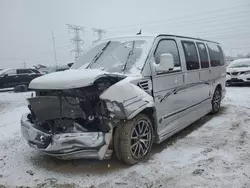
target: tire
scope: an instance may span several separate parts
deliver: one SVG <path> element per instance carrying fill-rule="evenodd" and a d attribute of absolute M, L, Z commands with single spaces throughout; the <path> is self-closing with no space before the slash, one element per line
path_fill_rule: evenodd
<path fill-rule="evenodd" d="M 139 162 L 142 162 L 151 150 L 153 142 L 153 128 L 152 123 L 149 117 L 144 114 L 140 114 L 136 116 L 136 117 L 120 126 L 121 127 L 115 131 L 117 131 L 116 136 L 117 134 L 116 138 L 115 142 L 118 142 L 114 145 L 120 146 L 120 147 L 116 149 L 117 157 L 121 160 L 126 164 L 133 165 Z M 117 138 L 118 136 L 119 138 L 118 140 Z"/>
<path fill-rule="evenodd" d="M 221 99 L 222 93 L 221 95 L 221 90 L 217 87 L 215 91 L 213 96 L 212 100 L 211 104 L 212 102 L 212 109 L 211 114 L 216 114 L 220 109 L 221 103 Z"/>
<path fill-rule="evenodd" d="M 118 160 L 122 161 L 121 151 L 120 142 L 120 134 L 122 127 L 122 125 L 118 125 L 118 126 L 115 130 L 113 142 L 114 149 L 116 156 Z"/>
<path fill-rule="evenodd" d="M 19 85 L 14 87 L 14 92 L 27 92 L 28 91 L 28 87 L 25 85 Z"/>

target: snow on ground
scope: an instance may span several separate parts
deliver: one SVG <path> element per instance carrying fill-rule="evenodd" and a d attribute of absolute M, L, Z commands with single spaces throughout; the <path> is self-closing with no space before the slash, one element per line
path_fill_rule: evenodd
<path fill-rule="evenodd" d="M 215 116 L 207 116 L 193 124 L 165 142 L 159 145 L 155 145 L 149 160 L 131 167 L 125 165 L 121 165 L 116 159 L 100 161 L 94 160 L 85 160 L 63 161 L 46 156 L 30 148 L 20 134 L 20 118 L 21 114 L 27 112 L 26 99 L 32 93 L 20 93 L 4 92 L 0 93 L 0 187 L 13 187 L 20 186 L 40 188 L 52 187 L 61 188 L 88 187 L 96 187 L 100 188 L 111 187 L 116 187 L 120 188 L 129 187 L 143 187 L 147 188 L 170 187 L 213 187 L 237 188 L 250 187 L 250 129 L 250 109 L 247 104 L 250 104 L 250 88 L 244 87 L 231 87 L 227 89 L 227 94 L 219 114 Z"/>

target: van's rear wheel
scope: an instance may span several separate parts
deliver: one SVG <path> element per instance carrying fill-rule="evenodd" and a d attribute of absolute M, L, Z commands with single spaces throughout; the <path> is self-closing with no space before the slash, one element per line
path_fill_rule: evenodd
<path fill-rule="evenodd" d="M 119 135 L 119 139 L 114 139 L 114 142 L 119 141 L 118 145 L 116 142 L 115 146 L 119 145 L 121 147 L 115 147 L 117 148 L 115 152 L 116 152 L 117 157 L 125 163 L 128 164 L 132 165 L 142 161 L 147 155 L 151 150 L 153 142 L 153 132 L 152 123 L 149 117 L 143 114 L 140 114 L 134 118 L 130 121 L 128 121 L 122 125 L 121 125 L 120 129 L 116 129 L 117 133 L 114 133 Z"/>
<path fill-rule="evenodd" d="M 221 102 L 221 97 L 222 93 L 221 95 L 221 90 L 217 87 L 214 93 L 212 100 L 212 109 L 211 113 L 214 114 L 215 114 L 220 110 Z"/>

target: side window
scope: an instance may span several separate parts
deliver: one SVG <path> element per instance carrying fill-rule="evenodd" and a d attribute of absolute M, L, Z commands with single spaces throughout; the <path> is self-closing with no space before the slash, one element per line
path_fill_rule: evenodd
<path fill-rule="evenodd" d="M 12 69 L 8 71 L 4 74 L 7 74 L 8 76 L 12 76 L 17 74 L 16 70 L 14 69 Z"/>
<path fill-rule="evenodd" d="M 33 72 L 28 69 L 18 69 L 17 72 L 17 74 L 29 74 Z"/>
<path fill-rule="evenodd" d="M 201 68 L 209 68 L 209 62 L 208 55 L 205 44 L 203 43 L 197 43 L 198 50 L 200 57 L 201 64 Z"/>
<path fill-rule="evenodd" d="M 220 54 L 220 60 L 221 58 L 220 64 L 221 66 L 225 65 L 225 58 L 224 53 L 222 49 L 219 45 L 216 46 L 219 48 Z"/>
<path fill-rule="evenodd" d="M 181 64 L 178 49 L 177 45 L 175 41 L 171 39 L 165 39 L 160 41 L 154 54 L 155 62 L 157 64 L 161 63 L 160 62 L 160 56 L 164 53 L 169 53 L 173 55 L 174 61 L 174 67 L 173 71 L 180 71 L 181 69 Z"/>
<path fill-rule="evenodd" d="M 216 44 L 214 44 L 210 43 L 212 44 L 207 44 L 210 57 L 211 65 L 212 67 L 221 66 L 225 64 L 224 56 L 222 50 L 220 46 Z"/>
<path fill-rule="evenodd" d="M 197 52 L 196 47 L 194 42 L 186 41 L 182 41 L 182 43 L 184 51 L 186 62 L 187 70 L 193 70 L 198 69 L 200 68 L 199 63 L 198 55 Z"/>

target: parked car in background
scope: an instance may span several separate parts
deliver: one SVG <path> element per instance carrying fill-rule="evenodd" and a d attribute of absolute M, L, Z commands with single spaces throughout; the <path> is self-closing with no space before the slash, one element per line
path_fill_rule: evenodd
<path fill-rule="evenodd" d="M 72 66 L 70 70 L 48 74 L 35 79 L 28 86 L 36 92 L 36 96 L 27 99 L 30 112 L 23 115 L 21 119 L 21 131 L 30 146 L 49 155 L 63 159 L 91 158 L 102 159 L 109 158 L 114 151 L 118 159 L 127 164 L 134 164 L 143 160 L 151 150 L 153 143 L 160 143 L 198 119 L 209 113 L 218 113 L 221 101 L 225 95 L 226 69 L 224 54 L 218 43 L 200 39 L 169 35 L 162 35 L 152 36 L 137 36 L 108 39 L 97 43 L 83 54 Z"/>
<path fill-rule="evenodd" d="M 250 83 L 250 58 L 246 58 L 242 59 L 238 59 L 231 62 L 227 68 L 227 72 L 226 81 L 227 85 L 243 83 Z"/>
<path fill-rule="evenodd" d="M 30 69 L 29 68 L 25 69 L 4 69 L 0 71 L 0 88 L 6 88 L 13 87 L 21 85 L 25 85 L 28 86 L 29 84 L 33 79 L 38 77 L 42 75 L 40 72 L 34 69 Z"/>

